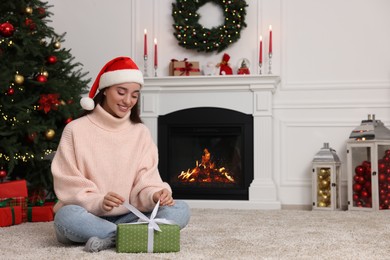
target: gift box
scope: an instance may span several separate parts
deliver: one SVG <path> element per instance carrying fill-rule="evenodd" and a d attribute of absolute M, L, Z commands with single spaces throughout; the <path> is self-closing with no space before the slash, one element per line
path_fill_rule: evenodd
<path fill-rule="evenodd" d="M 117 229 L 117 238 L 116 242 L 117 252 L 124 253 L 135 253 L 148 252 L 148 224 L 144 223 L 143 224 L 135 223 L 130 223 L 128 224 L 118 224 Z M 180 228 L 178 225 L 164 224 L 159 224 L 161 231 L 153 230 L 153 252 L 156 253 L 176 252 L 180 251 Z"/>
<path fill-rule="evenodd" d="M 21 206 L 14 206 L 12 207 L 0 207 L 0 227 L 4 227 L 14 225 L 21 224 L 22 222 L 22 210 Z"/>
<path fill-rule="evenodd" d="M 182 61 L 178 61 L 173 59 L 170 63 L 169 70 L 169 75 L 172 76 L 196 76 L 201 75 L 201 73 L 199 67 L 199 62 L 191 61 L 187 61 L 187 58 Z"/>
<path fill-rule="evenodd" d="M 30 222 L 46 222 L 53 221 L 54 218 L 53 205 L 47 205 L 45 204 L 41 206 L 29 206 L 27 210 L 27 220 Z"/>
<path fill-rule="evenodd" d="M 21 197 L 28 197 L 28 195 L 27 184 L 25 180 L 15 180 L 17 181 L 12 181 L 0 183 L 0 198 L 4 198 Z"/>
<path fill-rule="evenodd" d="M 23 222 L 27 222 L 27 198 L 25 197 L 14 197 L 10 198 L 0 198 L 0 206 L 3 207 L 15 207 L 17 206 L 21 208 L 22 223 Z"/>

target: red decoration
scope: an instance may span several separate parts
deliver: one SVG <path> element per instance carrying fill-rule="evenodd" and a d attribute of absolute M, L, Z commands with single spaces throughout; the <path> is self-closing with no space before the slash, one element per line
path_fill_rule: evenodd
<path fill-rule="evenodd" d="M 46 16 L 46 12 L 45 8 L 41 7 L 38 7 L 37 10 L 40 18 L 44 18 Z"/>
<path fill-rule="evenodd" d="M 0 179 L 4 179 L 7 175 L 7 171 L 3 169 L 0 169 Z"/>
<path fill-rule="evenodd" d="M 47 59 L 47 63 L 50 64 L 55 64 L 57 61 L 57 57 L 53 55 L 49 56 Z"/>
<path fill-rule="evenodd" d="M 363 167 L 361 166 L 357 166 L 355 169 L 355 173 L 359 175 L 363 175 L 364 171 L 365 171 Z"/>
<path fill-rule="evenodd" d="M 15 92 L 14 88 L 10 87 L 7 92 L 8 95 L 13 95 Z"/>
<path fill-rule="evenodd" d="M 217 64 L 217 67 L 220 67 L 220 75 L 232 75 L 233 73 L 232 69 L 229 65 L 230 56 L 226 53 L 224 53 L 221 63 Z"/>
<path fill-rule="evenodd" d="M 147 56 L 147 31 L 148 30 L 144 29 L 144 56 Z"/>
<path fill-rule="evenodd" d="M 27 135 L 27 141 L 33 143 L 34 142 L 36 137 L 37 137 L 37 133 L 36 132 L 32 132 L 34 133 L 31 133 Z"/>
<path fill-rule="evenodd" d="M 70 123 L 73 119 L 70 117 L 71 118 L 67 118 L 65 121 L 65 125 L 66 124 Z"/>
<path fill-rule="evenodd" d="M 269 53 L 272 54 L 272 25 L 270 25 L 269 28 Z"/>
<path fill-rule="evenodd" d="M 157 45 L 157 40 L 155 37 L 154 42 L 154 67 L 157 68 L 158 64 L 158 56 L 157 58 L 158 53 L 157 50 L 158 52 Z"/>
<path fill-rule="evenodd" d="M 40 100 L 38 101 L 39 105 L 38 111 L 39 110 L 45 110 L 43 111 L 47 114 L 51 110 L 57 110 L 60 103 L 59 99 L 58 101 L 59 95 L 60 94 L 41 94 L 40 96 Z"/>
<path fill-rule="evenodd" d="M 26 18 L 25 23 L 26 26 L 29 27 L 30 30 L 32 31 L 36 29 L 36 25 L 33 21 L 32 19 L 28 18 Z"/>
<path fill-rule="evenodd" d="M 0 25 L 0 34 L 4 37 L 8 37 L 12 36 L 15 30 L 14 26 L 10 23 L 9 22 L 5 22 Z"/>
<path fill-rule="evenodd" d="M 263 43 L 262 36 L 260 36 L 260 40 L 259 53 L 259 63 L 262 64 L 263 58 Z"/>
<path fill-rule="evenodd" d="M 45 76 L 41 74 L 37 76 L 36 79 L 37 81 L 43 83 L 47 82 L 47 77 L 45 77 Z"/>

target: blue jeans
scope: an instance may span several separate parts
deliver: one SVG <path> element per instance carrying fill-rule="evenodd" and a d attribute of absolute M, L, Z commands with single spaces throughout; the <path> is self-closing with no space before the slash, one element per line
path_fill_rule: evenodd
<path fill-rule="evenodd" d="M 130 223 L 138 221 L 138 217 L 131 212 L 126 214 L 117 216 L 101 217 L 96 216 L 88 212 L 82 207 L 75 205 L 68 205 L 59 209 L 54 218 L 54 225 L 57 235 L 58 240 L 63 243 L 70 243 L 74 242 L 79 243 L 85 243 L 91 237 L 108 238 L 106 237 L 116 236 L 117 224 L 122 223 Z M 179 225 L 182 230 L 188 223 L 190 218 L 190 207 L 183 201 L 176 200 L 174 206 L 164 206 L 160 207 L 155 218 L 164 218 L 173 221 Z M 150 217 L 151 212 L 143 213 L 148 217 Z"/>

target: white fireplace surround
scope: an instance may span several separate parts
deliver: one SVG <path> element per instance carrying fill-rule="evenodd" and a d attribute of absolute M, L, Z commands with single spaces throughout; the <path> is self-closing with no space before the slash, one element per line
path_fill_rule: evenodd
<path fill-rule="evenodd" d="M 280 77 L 272 75 L 229 75 L 227 76 L 197 76 L 175 77 L 146 77 L 142 90 L 140 109 L 142 119 L 149 128 L 156 143 L 157 143 L 158 121 L 159 116 L 184 109 L 202 107 L 214 107 L 230 109 L 253 115 L 254 135 L 254 179 L 249 188 L 249 200 L 186 200 L 191 208 L 224 208 L 247 209 L 281 209 L 281 205 L 277 195 L 277 188 L 274 180 L 273 165 L 273 94 L 280 81 Z"/>

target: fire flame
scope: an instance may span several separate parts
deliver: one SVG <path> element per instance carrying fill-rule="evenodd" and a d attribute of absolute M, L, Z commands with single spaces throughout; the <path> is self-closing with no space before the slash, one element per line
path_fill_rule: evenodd
<path fill-rule="evenodd" d="M 235 182 L 234 178 L 230 175 L 224 167 L 216 168 L 215 163 L 211 161 L 211 154 L 206 147 L 203 152 L 205 153 L 202 156 L 202 160 L 200 164 L 196 160 L 196 165 L 193 169 L 189 169 L 186 171 L 182 171 L 178 178 L 181 182 L 187 182 L 191 183 L 198 182 L 206 183 L 215 182 L 234 183 Z"/>

